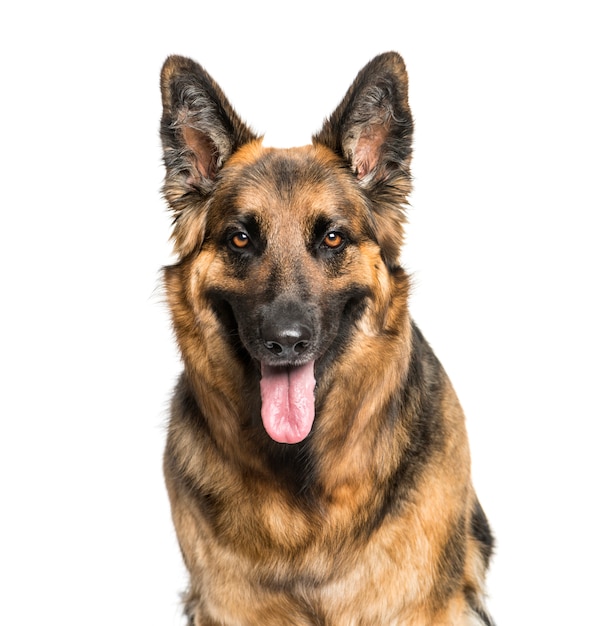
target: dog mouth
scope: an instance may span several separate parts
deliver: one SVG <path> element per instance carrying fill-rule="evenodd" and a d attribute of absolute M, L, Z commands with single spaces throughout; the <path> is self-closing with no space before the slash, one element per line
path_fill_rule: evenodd
<path fill-rule="evenodd" d="M 315 361 L 311 360 L 304 364 L 296 366 L 272 366 L 261 361 L 261 378 L 260 382 L 261 402 L 261 416 L 264 427 L 269 436 L 278 443 L 293 444 L 298 443 L 306 438 L 312 430 L 315 414 L 315 402 L 314 393 L 316 381 L 314 371 Z"/>

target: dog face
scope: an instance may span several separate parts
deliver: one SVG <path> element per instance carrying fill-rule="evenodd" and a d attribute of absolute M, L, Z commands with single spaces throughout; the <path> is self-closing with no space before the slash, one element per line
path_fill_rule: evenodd
<path fill-rule="evenodd" d="M 312 147 L 286 151 L 266 149 L 254 145 L 240 149 L 223 169 L 220 183 L 214 195 L 202 248 L 214 259 L 207 273 L 205 286 L 217 309 L 229 308 L 243 346 L 254 360 L 271 367 L 294 367 L 322 357 L 330 348 L 339 332 L 339 327 L 369 292 L 371 266 L 364 257 L 378 255 L 367 205 L 348 172 L 329 151 Z"/>
<path fill-rule="evenodd" d="M 328 150 L 314 147 L 285 151 L 263 149 L 259 144 L 242 147 L 224 167 L 210 207 L 201 255 L 212 259 L 205 273 L 203 288 L 234 344 L 256 364 L 261 374 L 262 418 L 267 431 L 275 441 L 290 443 L 303 439 L 310 431 L 314 416 L 315 366 L 337 356 L 350 336 L 350 326 L 363 310 L 372 280 L 372 259 L 380 257 L 366 200 L 347 168 Z"/>
<path fill-rule="evenodd" d="M 356 324 L 381 330 L 389 296 L 388 283 L 392 274 L 398 272 L 404 204 L 410 188 L 409 168 L 412 126 L 406 95 L 406 74 L 399 56 L 391 54 L 379 57 L 358 76 L 353 87 L 309 147 L 289 149 L 268 149 L 240 120 L 220 90 L 200 66 L 178 56 L 167 61 L 162 74 L 164 113 L 162 128 L 167 174 L 164 192 L 175 214 L 174 240 L 181 262 L 167 271 L 167 281 L 193 286 L 185 293 L 170 284 L 172 316 L 185 330 L 181 347 L 184 356 L 194 349 L 189 343 L 189 325 L 198 327 L 197 341 L 206 316 L 214 316 L 228 342 L 229 359 L 259 377 L 262 424 L 273 440 L 282 443 L 297 443 L 309 435 L 315 415 L 315 383 L 352 340 Z"/>

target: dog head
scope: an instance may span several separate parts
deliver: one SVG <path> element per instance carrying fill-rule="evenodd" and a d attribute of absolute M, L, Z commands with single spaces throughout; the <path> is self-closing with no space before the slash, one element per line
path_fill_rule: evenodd
<path fill-rule="evenodd" d="M 361 71 L 343 100 L 308 147 L 288 149 L 269 149 L 240 119 L 219 88 L 201 66 L 186 58 L 170 57 L 162 70 L 163 117 L 161 131 L 166 169 L 164 193 L 174 215 L 174 245 L 180 261 L 166 271 L 170 305 L 183 356 L 189 368 L 197 367 L 198 354 L 211 340 L 220 355 L 218 370 L 224 378 L 236 371 L 249 387 L 252 369 L 260 375 L 261 415 L 264 427 L 274 440 L 283 443 L 299 442 L 309 434 L 315 414 L 314 382 L 351 342 L 358 324 L 372 332 L 382 332 L 392 278 L 400 270 L 399 259 L 403 233 L 404 209 L 410 185 L 412 122 L 407 99 L 407 76 L 402 59 L 393 52 L 378 56 Z M 215 358 L 202 353 L 201 362 L 214 362 Z"/>

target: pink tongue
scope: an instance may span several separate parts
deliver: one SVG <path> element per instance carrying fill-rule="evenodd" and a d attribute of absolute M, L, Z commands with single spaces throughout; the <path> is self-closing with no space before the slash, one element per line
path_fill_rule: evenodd
<path fill-rule="evenodd" d="M 284 367 L 276 368 L 262 364 L 262 378 L 260 384 L 262 404 L 261 413 L 264 427 L 271 438 L 277 442 L 291 444 L 300 442 L 310 433 L 315 415 L 314 396 L 315 381 L 314 372 L 314 361 L 298 367 Z"/>

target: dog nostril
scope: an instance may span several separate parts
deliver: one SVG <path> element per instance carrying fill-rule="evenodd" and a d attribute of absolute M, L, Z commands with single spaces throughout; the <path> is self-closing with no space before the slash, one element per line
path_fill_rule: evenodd
<path fill-rule="evenodd" d="M 284 351 L 282 345 L 276 342 L 272 341 L 265 341 L 264 343 L 267 349 L 276 354 L 280 354 Z"/>
<path fill-rule="evenodd" d="M 296 354 L 300 354 L 304 352 L 307 348 L 309 344 L 308 341 L 302 340 L 303 341 L 299 341 L 293 346 L 293 350 Z"/>

